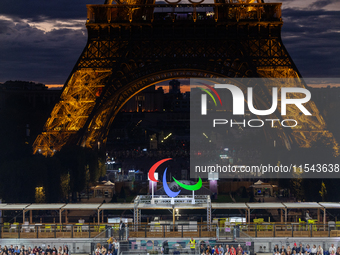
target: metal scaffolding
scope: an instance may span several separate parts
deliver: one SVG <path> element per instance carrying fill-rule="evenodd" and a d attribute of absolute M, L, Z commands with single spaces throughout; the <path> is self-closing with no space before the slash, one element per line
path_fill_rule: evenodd
<path fill-rule="evenodd" d="M 207 202 L 207 223 L 208 231 L 211 231 L 211 220 L 212 216 L 211 207 L 211 201 L 210 197 L 208 197 Z"/>
<path fill-rule="evenodd" d="M 211 203 L 210 196 L 206 195 L 195 195 L 194 198 L 195 204 L 192 204 L 191 202 L 193 198 L 192 196 L 182 196 L 180 195 L 174 198 L 171 198 L 167 196 L 154 196 L 154 204 L 151 203 L 152 197 L 151 195 L 140 195 L 135 198 L 134 203 L 134 227 L 135 231 L 138 231 L 138 226 L 141 222 L 141 218 L 142 210 L 161 210 L 167 209 L 172 211 L 173 216 L 176 209 L 207 209 L 207 223 L 209 229 L 211 222 Z"/>

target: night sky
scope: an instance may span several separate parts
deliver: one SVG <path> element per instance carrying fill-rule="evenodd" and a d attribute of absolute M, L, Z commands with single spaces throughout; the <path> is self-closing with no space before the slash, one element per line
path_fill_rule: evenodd
<path fill-rule="evenodd" d="M 9 80 L 22 80 L 40 82 L 48 84 L 63 84 L 66 80 L 86 44 L 87 36 L 85 25 L 86 17 L 86 4 L 102 4 L 105 0 L 61 0 L 55 1 L 47 0 L 0 0 L 0 83 Z M 317 77 L 321 78 L 332 77 L 340 77 L 340 0 L 283 0 L 283 9 L 282 14 L 284 23 L 282 35 L 284 43 L 295 63 L 304 77 Z M 264 2 L 281 2 L 273 0 L 267 0 Z"/>

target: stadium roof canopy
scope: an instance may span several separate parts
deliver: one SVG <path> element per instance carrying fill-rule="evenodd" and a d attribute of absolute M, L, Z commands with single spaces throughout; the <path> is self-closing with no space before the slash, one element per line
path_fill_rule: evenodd
<path fill-rule="evenodd" d="M 310 209 L 318 209 L 318 219 L 320 215 L 320 210 L 324 210 L 324 224 L 326 220 L 326 209 L 340 209 L 340 203 L 334 202 L 319 202 L 321 203 L 313 202 L 286 202 L 280 203 L 276 202 L 264 203 L 210 203 L 210 196 L 199 195 L 197 199 L 195 195 L 196 204 L 192 204 L 183 200 L 185 202 L 179 203 L 180 202 L 172 203 L 164 200 L 160 200 L 160 203 L 152 203 L 144 199 L 138 200 L 143 202 L 137 202 L 137 197 L 134 203 L 71 203 L 67 204 L 61 203 L 39 204 L 40 203 L 26 204 L 18 204 L 0 203 L 0 210 L 12 210 L 14 211 L 23 210 L 23 221 L 25 221 L 25 213 L 29 211 L 30 213 L 30 221 L 32 224 L 32 210 L 59 210 L 60 224 L 62 224 L 62 213 L 65 213 L 66 222 L 67 224 L 67 210 L 97 210 L 98 214 L 98 225 L 100 222 L 100 213 L 102 213 L 102 223 L 104 218 L 103 213 L 104 210 L 134 210 L 134 219 L 138 224 L 138 217 L 142 210 L 172 210 L 173 212 L 177 209 L 203 209 L 207 210 L 208 223 L 211 222 L 211 210 L 221 209 L 224 210 L 232 209 L 241 210 L 245 210 L 245 214 L 249 223 L 250 219 L 251 210 L 264 209 L 280 209 L 285 212 L 285 223 L 287 220 L 288 210 L 292 210 L 301 209 L 305 210 Z M 283 222 L 283 214 L 281 214 L 281 222 Z"/>

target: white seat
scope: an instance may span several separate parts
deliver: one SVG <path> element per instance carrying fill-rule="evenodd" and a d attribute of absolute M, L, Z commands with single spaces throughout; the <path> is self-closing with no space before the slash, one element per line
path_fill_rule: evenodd
<path fill-rule="evenodd" d="M 28 225 L 25 221 L 25 225 L 24 223 L 21 227 L 21 232 L 30 232 L 29 223 Z"/>
<path fill-rule="evenodd" d="M 12 230 L 17 231 L 18 226 L 15 224 L 11 224 L 11 226 L 9 230 L 10 233 Z"/>

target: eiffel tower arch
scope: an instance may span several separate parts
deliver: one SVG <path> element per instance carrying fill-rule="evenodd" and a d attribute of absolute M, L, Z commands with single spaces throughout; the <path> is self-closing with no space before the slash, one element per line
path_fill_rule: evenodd
<path fill-rule="evenodd" d="M 88 42 L 65 84 L 59 101 L 55 106 L 45 124 L 43 132 L 38 136 L 33 145 L 34 154 L 38 152 L 47 155 L 52 155 L 66 144 L 73 143 L 92 148 L 105 143 L 111 123 L 121 108 L 132 96 L 146 88 L 159 82 L 176 78 L 200 77 L 205 78 L 232 77 L 257 77 L 300 78 L 299 73 L 283 44 L 281 38 L 281 28 L 283 24 L 281 17 L 281 3 L 264 3 L 260 0 L 235 1 L 217 0 L 213 3 L 194 2 L 189 0 L 190 4 L 182 4 L 178 1 L 159 4 L 151 0 L 138 0 L 118 1 L 114 4 L 109 0 L 102 5 L 88 5 L 86 26 L 88 31 Z M 286 131 L 280 130 L 266 132 L 271 136 L 278 136 L 286 147 L 296 144 L 302 147 L 308 147 L 315 141 L 321 137 L 325 138 L 337 148 L 333 135 L 327 131 L 325 123 L 314 103 L 310 101 L 307 107 L 312 111 L 314 119 L 303 119 L 303 129 Z M 266 87 L 256 96 L 264 105 L 271 106 L 268 95 L 270 87 Z M 291 111 L 291 117 L 297 117 L 299 113 Z"/>

